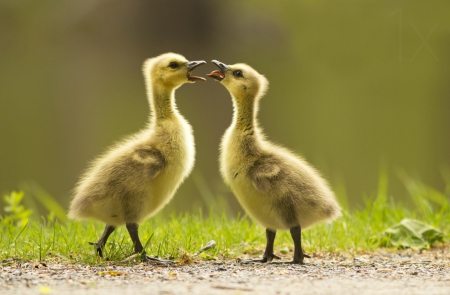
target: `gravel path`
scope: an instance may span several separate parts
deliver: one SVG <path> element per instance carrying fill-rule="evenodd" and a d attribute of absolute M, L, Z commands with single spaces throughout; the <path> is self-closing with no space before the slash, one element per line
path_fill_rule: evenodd
<path fill-rule="evenodd" d="M 105 267 L 52 263 L 43 264 L 21 263 L 4 260 L 0 269 L 0 294 L 108 294 L 112 295 L 127 294 L 279 294 L 355 294 L 359 295 L 374 294 L 380 295 L 385 294 L 450 294 L 450 255 L 450 247 L 420 252 L 410 250 L 393 253 L 380 251 L 373 253 L 349 255 L 345 254 L 329 255 L 313 252 L 313 259 L 308 259 L 306 265 L 292 265 L 284 263 L 260 264 L 240 264 L 236 260 L 212 261 L 197 261 L 192 264 L 177 265 L 169 267 L 140 263 L 130 266 L 124 266 L 117 263 Z"/>

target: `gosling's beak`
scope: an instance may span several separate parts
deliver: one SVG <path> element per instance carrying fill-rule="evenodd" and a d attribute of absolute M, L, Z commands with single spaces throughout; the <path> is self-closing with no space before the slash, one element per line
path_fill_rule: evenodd
<path fill-rule="evenodd" d="M 197 67 L 203 64 L 206 64 L 206 62 L 202 60 L 203 61 L 190 61 L 186 63 L 186 64 L 188 68 L 187 75 L 187 79 L 194 82 L 197 81 L 206 81 L 206 79 L 202 77 L 195 76 L 191 76 L 191 72 Z"/>
<path fill-rule="evenodd" d="M 221 81 L 225 78 L 225 74 L 226 70 L 229 70 L 230 68 L 229 66 L 223 63 L 216 60 L 212 60 L 212 64 L 213 63 L 221 70 L 218 70 L 214 71 L 207 75 L 215 80 L 220 82 Z"/>

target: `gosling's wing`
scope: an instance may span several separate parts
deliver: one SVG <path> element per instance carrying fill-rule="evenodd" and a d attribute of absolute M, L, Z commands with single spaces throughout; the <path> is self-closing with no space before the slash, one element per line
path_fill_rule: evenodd
<path fill-rule="evenodd" d="M 255 188 L 262 192 L 267 192 L 271 187 L 272 183 L 279 174 L 281 170 L 278 164 L 271 160 L 267 158 L 260 161 L 256 161 L 253 166 L 249 170 L 248 175 L 253 184 Z"/>
<path fill-rule="evenodd" d="M 120 196 L 126 200 L 130 198 L 123 196 L 129 194 L 129 189 L 133 187 L 133 195 L 135 195 L 139 189 L 145 187 L 149 180 L 154 178 L 166 167 L 166 160 L 163 154 L 156 148 L 145 146 L 140 146 L 126 153 L 111 154 L 110 158 L 103 159 L 103 162 L 97 162 L 96 166 L 87 172 L 76 187 L 74 196 L 69 213 L 72 218 L 77 218 L 88 217 L 89 212 L 96 212 L 100 210 L 94 208 L 104 208 L 109 203 L 108 199 L 114 196 Z"/>
<path fill-rule="evenodd" d="M 159 150 L 155 148 L 150 147 L 148 148 L 140 148 L 135 150 L 133 154 L 133 160 L 144 167 L 141 168 L 144 170 L 145 176 L 151 179 L 156 177 L 165 167 L 167 163 L 165 158 Z"/>

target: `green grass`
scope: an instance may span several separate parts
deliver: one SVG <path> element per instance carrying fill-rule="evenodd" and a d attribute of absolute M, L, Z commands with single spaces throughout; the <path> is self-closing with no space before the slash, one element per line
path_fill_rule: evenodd
<path fill-rule="evenodd" d="M 330 251 L 331 252 L 347 252 L 370 251 L 379 248 L 379 238 L 383 231 L 405 218 L 415 218 L 444 231 L 444 242 L 450 242 L 450 221 L 448 192 L 440 193 L 419 182 L 408 179 L 405 183 L 412 197 L 415 209 L 408 209 L 404 206 L 395 203 L 387 197 L 387 178 L 381 175 L 377 194 L 367 199 L 363 209 L 350 211 L 344 210 L 342 217 L 330 224 L 322 223 L 303 231 L 303 245 L 307 253 Z M 70 221 L 60 222 L 51 214 L 40 221 L 27 221 L 27 212 L 11 195 L 6 202 L 11 209 L 9 214 L 0 220 L 1 233 L 0 240 L 0 260 L 16 259 L 38 261 L 57 261 L 71 263 L 101 264 L 107 261 L 120 261 L 131 255 L 133 251 L 131 241 L 124 227 L 119 227 L 111 236 L 106 247 L 105 260 L 91 254 L 93 248 L 88 242 L 97 240 L 102 233 L 104 225 L 95 221 L 77 222 Z M 217 246 L 199 255 L 200 259 L 232 258 L 247 254 L 262 255 L 265 243 L 265 230 L 245 216 L 230 218 L 224 214 L 211 211 L 206 218 L 202 213 L 165 216 L 158 215 L 143 223 L 139 229 L 142 242 L 146 246 L 147 254 L 176 259 L 190 257 L 210 240 L 216 240 Z M 279 232 L 275 242 L 275 253 L 286 253 L 294 250 L 292 241 L 288 232 Z"/>

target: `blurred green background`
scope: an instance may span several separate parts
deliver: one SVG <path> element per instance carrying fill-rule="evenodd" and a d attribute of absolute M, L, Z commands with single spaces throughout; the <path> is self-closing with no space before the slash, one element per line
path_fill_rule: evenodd
<path fill-rule="evenodd" d="M 143 128 L 149 113 L 141 70 L 143 60 L 169 51 L 180 53 L 192 60 L 217 59 L 226 63 L 246 62 L 266 76 L 270 82 L 269 92 L 261 102 L 260 121 L 269 138 L 302 155 L 322 171 L 343 200 L 347 198 L 352 208 L 362 204 L 363 196 L 376 191 L 380 169 L 388 169 L 391 195 L 401 201 L 408 194 L 398 176 L 400 170 L 442 191 L 450 162 L 450 4 L 449 0 L 433 1 L 312 1 L 220 1 L 202 0 L 180 1 L 138 1 L 98 0 L 60 1 L 1 0 L 0 5 L 0 166 L 0 192 L 7 192 L 36 183 L 67 208 L 71 190 L 88 163 L 115 141 Z M 234 212 L 241 210 L 234 197 L 222 182 L 218 170 L 218 147 L 221 136 L 231 122 L 232 108 L 229 94 L 219 83 L 209 80 L 180 88 L 176 94 L 178 107 L 194 128 L 197 150 L 196 169 L 182 186 L 169 206 L 167 211 L 206 210 L 210 206 L 223 206 Z M 216 68 L 209 63 L 195 71 L 203 75 Z"/>

